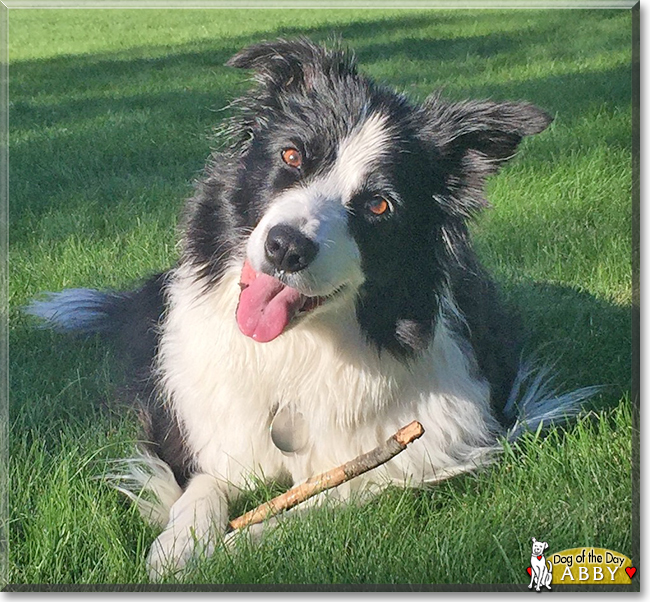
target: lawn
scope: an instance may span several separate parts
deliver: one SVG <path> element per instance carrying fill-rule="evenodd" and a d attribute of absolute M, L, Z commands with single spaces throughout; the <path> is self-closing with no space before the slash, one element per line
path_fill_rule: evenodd
<path fill-rule="evenodd" d="M 243 588 L 293 584 L 403 584 L 466 584 L 470 587 L 507 589 L 527 584 L 531 536 L 549 541 L 551 552 L 582 546 L 608 547 L 636 560 L 639 524 L 632 521 L 631 455 L 634 408 L 631 403 L 632 206 L 631 13 L 627 10 L 456 10 L 9 10 L 10 67 L 10 448 L 7 534 L 9 541 L 8 584 L 147 584 L 144 556 L 156 533 L 99 476 L 111 470 L 111 461 L 130 452 L 139 435 L 134 415 L 114 405 L 119 378 L 99 340 L 73 341 L 34 326 L 18 309 L 40 291 L 76 287 L 127 287 L 150 272 L 171 266 L 177 255 L 175 230 L 180 209 L 215 142 L 212 131 L 228 112 L 220 110 L 247 86 L 245 74 L 222 66 L 241 46 L 264 39 L 305 35 L 321 42 L 338 33 L 357 54 L 363 71 L 419 99 L 441 87 L 448 98 L 526 99 L 539 105 L 556 117 L 548 131 L 523 143 L 518 157 L 488 184 L 493 207 L 473 225 L 478 250 L 509 298 L 520 309 L 530 334 L 528 352 L 555 364 L 564 386 L 606 385 L 582 419 L 544 438 L 528 435 L 489 470 L 456 478 L 429 490 L 391 490 L 363 508 L 323 508 L 287 524 L 257 547 L 219 553 L 197 566 L 183 581 Z M 268 495 L 264 489 L 250 493 L 248 506 Z"/>

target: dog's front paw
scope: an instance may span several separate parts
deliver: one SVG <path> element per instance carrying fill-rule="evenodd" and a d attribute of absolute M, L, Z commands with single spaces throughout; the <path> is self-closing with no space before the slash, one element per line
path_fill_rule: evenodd
<path fill-rule="evenodd" d="M 213 553 L 216 541 L 220 541 L 221 536 L 225 530 L 227 518 L 227 505 L 224 496 L 220 492 L 215 479 L 205 474 L 197 475 L 191 480 L 184 493 L 171 508 L 168 524 L 152 545 L 147 558 L 147 570 L 152 580 L 159 580 L 167 575 L 181 573 L 190 560 L 203 556 L 208 556 Z"/>
<path fill-rule="evenodd" d="M 223 541 L 226 549 L 233 550 L 238 546 L 249 544 L 256 544 L 260 542 L 264 534 L 271 528 L 277 525 L 277 519 L 271 519 L 261 523 L 247 526 L 245 528 L 233 530 L 226 534 Z"/>
<path fill-rule="evenodd" d="M 237 529 L 229 532 L 224 536 L 224 545 L 227 550 L 232 550 L 236 548 L 236 546 L 240 544 L 243 538 L 241 530 Z"/>
<path fill-rule="evenodd" d="M 177 576 L 183 572 L 191 560 L 202 556 L 206 557 L 212 554 L 214 547 L 213 541 L 205 536 L 199 539 L 192 530 L 187 529 L 179 533 L 172 527 L 168 527 L 158 537 L 151 546 L 147 559 L 147 570 L 151 580 L 158 581 L 167 576 L 173 575 Z"/>

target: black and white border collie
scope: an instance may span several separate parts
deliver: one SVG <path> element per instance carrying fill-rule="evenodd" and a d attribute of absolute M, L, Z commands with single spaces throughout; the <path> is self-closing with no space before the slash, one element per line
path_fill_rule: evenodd
<path fill-rule="evenodd" d="M 544 384 L 545 371 L 535 374 L 520 365 L 521 348 L 515 320 L 501 307 L 495 287 L 479 264 L 470 244 L 467 221 L 487 204 L 483 194 L 484 182 L 512 157 L 522 138 L 545 130 L 552 118 L 532 104 L 513 102 L 448 102 L 435 94 L 419 105 L 359 74 L 352 55 L 341 48 L 329 49 L 303 39 L 257 44 L 237 53 L 227 65 L 254 71 L 253 89 L 232 105 L 234 115 L 224 128 L 228 143 L 210 158 L 204 177 L 186 208 L 181 257 L 176 267 L 126 294 L 71 289 L 34 303 L 28 310 L 64 330 L 105 333 L 118 344 L 134 372 L 134 392 L 150 444 L 134 459 L 119 485 L 150 519 L 164 528 L 150 550 L 148 561 L 153 576 L 182 568 L 195 553 L 210 553 L 226 532 L 229 503 L 254 475 L 267 479 L 288 473 L 295 484 L 341 464 L 377 446 L 409 421 L 420 420 L 426 431 L 423 437 L 387 464 L 345 484 L 327 495 L 342 500 L 374 493 L 390 483 L 408 485 L 432 483 L 487 462 L 504 438 L 573 413 L 591 389 L 558 396 Z"/>

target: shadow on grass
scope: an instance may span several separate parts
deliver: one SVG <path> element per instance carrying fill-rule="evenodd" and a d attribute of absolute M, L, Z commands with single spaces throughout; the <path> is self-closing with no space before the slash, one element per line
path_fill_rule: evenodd
<path fill-rule="evenodd" d="M 227 113 L 216 112 L 245 88 L 244 75 L 223 66 L 226 60 L 242 47 L 263 37 L 249 35 L 220 40 L 185 44 L 170 51 L 169 47 L 134 49 L 107 54 L 68 56 L 12 64 L 10 117 L 13 136 L 11 152 L 11 216 L 16 226 L 13 241 L 24 236 L 20 216 L 27 215 L 30 222 L 60 206 L 70 211 L 94 191 L 108 204 L 131 202 L 138 181 L 163 180 L 173 183 L 188 182 L 200 172 L 210 148 L 210 131 Z M 630 71 L 625 67 L 607 67 L 533 78 L 508 80 L 502 73 L 496 73 L 492 84 L 471 84 L 472 77 L 494 67 L 514 73 L 537 60 L 543 68 L 555 62 L 602 52 L 603 48 L 625 49 L 627 32 L 621 28 L 599 36 L 597 32 L 622 11 L 509 11 L 506 18 L 499 12 L 432 11 L 428 13 L 307 28 L 270 28 L 266 37 L 307 35 L 320 42 L 338 33 L 358 55 L 362 69 L 397 87 L 417 86 L 427 92 L 444 86 L 452 97 L 491 97 L 499 99 L 524 99 L 535 102 L 568 123 L 595 107 L 627 107 L 630 103 Z M 497 30 L 490 34 L 457 35 L 478 26 Z M 101 190 L 118 181 L 124 183 L 104 199 Z M 628 132 L 621 132 L 622 143 Z"/>
<path fill-rule="evenodd" d="M 604 387 L 602 394 L 594 398 L 592 408 L 599 409 L 616 405 L 631 388 L 631 308 L 614 304 L 572 287 L 543 282 L 510 284 L 506 289 L 507 298 L 521 315 L 528 334 L 525 347 L 525 356 L 539 358 L 540 362 L 556 366 L 557 375 L 555 383 L 560 392 L 584 386 L 598 385 Z"/>

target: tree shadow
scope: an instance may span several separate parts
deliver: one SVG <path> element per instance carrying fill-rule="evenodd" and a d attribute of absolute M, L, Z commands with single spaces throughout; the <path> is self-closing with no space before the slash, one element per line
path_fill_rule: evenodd
<path fill-rule="evenodd" d="M 223 66 L 226 60 L 242 47 L 262 37 L 247 35 L 220 40 L 195 42 L 173 47 L 132 49 L 128 51 L 15 62 L 11 70 L 10 108 L 11 130 L 11 219 L 17 226 L 13 239 L 21 238 L 20 217 L 27 213 L 32 220 L 57 207 L 67 207 L 71 196 L 104 187 L 107 180 L 128 180 L 130 176 L 189 180 L 199 172 L 209 150 L 211 129 L 229 112 L 218 112 L 246 87 L 245 75 Z M 442 87 L 453 97 L 491 97 L 499 99 L 524 99 L 537 103 L 568 125 L 594 107 L 629 107 L 631 95 L 628 67 L 607 67 L 594 71 L 575 70 L 506 81 L 499 74 L 495 83 L 472 83 L 472 77 L 496 67 L 516 74 L 538 58 L 551 63 L 597 52 L 604 46 L 620 47 L 624 42 L 618 29 L 601 38 L 598 33 L 616 14 L 612 11 L 509 11 L 506 18 L 500 11 L 434 11 L 332 25 L 270 29 L 264 38 L 308 36 L 320 42 L 338 34 L 358 55 L 362 69 L 394 86 L 415 89 L 416 97 Z M 455 30 L 466 31 L 471 23 L 494 32 L 460 36 Z M 116 198 L 129 199 L 128 186 Z"/>

